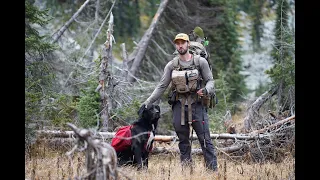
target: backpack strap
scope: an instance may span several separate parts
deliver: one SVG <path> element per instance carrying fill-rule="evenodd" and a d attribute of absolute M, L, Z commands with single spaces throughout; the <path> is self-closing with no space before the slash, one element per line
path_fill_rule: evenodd
<path fill-rule="evenodd" d="M 200 57 L 202 56 L 199 55 L 194 55 L 194 64 L 196 68 L 196 70 L 197 68 L 200 73 L 201 77 L 200 76 L 201 80 L 203 76 L 202 75 L 202 71 L 200 67 L 200 63 L 199 60 L 200 62 Z"/>
<path fill-rule="evenodd" d="M 179 57 L 177 56 L 175 57 L 174 57 L 172 61 L 173 61 L 173 68 L 177 70 L 181 68 L 181 67 L 179 63 Z"/>
<path fill-rule="evenodd" d="M 199 58 L 200 60 L 200 55 L 194 55 L 194 63 L 196 67 L 200 72 L 201 68 L 200 70 L 200 65 Z"/>

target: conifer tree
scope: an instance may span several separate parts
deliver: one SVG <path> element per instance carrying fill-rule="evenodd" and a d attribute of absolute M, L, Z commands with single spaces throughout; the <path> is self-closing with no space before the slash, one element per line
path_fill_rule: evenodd
<path fill-rule="evenodd" d="M 235 23 L 237 10 L 236 12 L 237 5 L 235 1 L 229 0 L 224 1 L 217 0 L 211 1 L 213 6 L 218 6 L 225 7 L 223 11 L 216 16 L 219 21 L 219 25 L 214 29 L 210 32 L 208 32 L 208 38 L 212 41 L 210 46 L 211 50 L 211 59 L 213 66 L 213 72 L 214 78 L 218 78 L 217 74 L 220 70 L 224 70 L 226 74 L 225 80 L 230 86 L 230 101 L 236 101 L 241 100 L 241 96 L 247 93 L 248 91 L 246 87 L 244 79 L 244 75 L 240 74 L 242 68 L 240 56 L 241 56 L 240 47 L 238 43 L 238 34 L 236 28 L 237 28 Z"/>
<path fill-rule="evenodd" d="M 288 19 L 289 17 L 289 12 L 290 8 L 288 0 L 276 0 L 276 14 L 277 14 L 275 30 L 274 29 L 275 39 L 274 47 L 272 51 L 272 55 L 274 62 L 274 66 L 265 72 L 270 76 L 273 85 L 278 86 L 278 90 L 277 94 L 278 100 L 278 107 L 280 111 L 286 110 L 294 108 L 295 71 L 294 52 L 294 30 L 290 28 Z"/>
<path fill-rule="evenodd" d="M 46 55 L 55 48 L 50 43 L 45 41 L 45 36 L 40 35 L 34 26 L 43 26 L 48 23 L 49 20 L 47 14 L 47 10 L 40 11 L 37 7 L 32 5 L 31 1 L 25 1 L 25 133 L 26 131 L 25 141 L 27 146 L 33 138 L 33 133 L 32 124 L 34 125 L 35 121 L 40 120 L 44 117 L 45 113 L 42 106 L 43 101 L 49 96 L 50 92 L 50 88 L 53 77 L 51 72 L 49 63 L 46 60 Z"/>

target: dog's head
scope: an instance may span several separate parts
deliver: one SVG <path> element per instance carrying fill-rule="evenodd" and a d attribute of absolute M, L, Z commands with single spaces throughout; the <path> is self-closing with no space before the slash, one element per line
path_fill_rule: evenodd
<path fill-rule="evenodd" d="M 140 108 L 138 112 L 139 116 L 139 120 L 140 119 L 144 121 L 149 122 L 149 124 L 157 124 L 158 121 L 160 117 L 160 109 L 159 105 L 148 104 Z"/>

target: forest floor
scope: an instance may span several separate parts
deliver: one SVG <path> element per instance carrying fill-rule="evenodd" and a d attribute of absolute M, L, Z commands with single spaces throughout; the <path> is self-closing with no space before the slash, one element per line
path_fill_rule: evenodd
<path fill-rule="evenodd" d="M 147 171 L 136 171 L 135 167 L 128 166 L 119 168 L 120 174 L 120 179 L 127 179 L 126 176 L 133 180 L 157 180 L 172 179 L 176 180 L 195 179 L 207 180 L 211 179 L 236 180 L 259 179 L 291 179 L 289 180 L 295 179 L 295 158 L 289 153 L 283 158 L 281 162 L 276 163 L 271 161 L 267 161 L 259 163 L 254 163 L 247 159 L 243 158 L 239 161 L 224 154 L 218 154 L 218 162 L 219 174 L 214 173 L 205 169 L 202 155 L 192 155 L 194 164 L 194 170 L 186 169 L 183 172 L 180 164 L 179 155 L 175 153 L 172 154 L 151 154 L 149 157 L 149 167 Z M 77 152 L 70 157 L 65 154 L 66 151 L 56 150 L 47 148 L 44 146 L 40 145 L 34 149 L 33 156 L 32 158 L 26 156 L 25 163 L 25 179 L 40 179 L 44 180 L 48 179 L 74 179 L 85 174 L 85 157 L 83 152 Z"/>
<path fill-rule="evenodd" d="M 279 159 L 273 160 L 266 160 L 262 162 L 258 162 L 253 160 L 249 153 L 248 153 L 243 156 L 232 156 L 219 152 L 217 153 L 219 173 L 215 175 L 213 172 L 205 170 L 204 165 L 203 156 L 194 154 L 192 155 L 194 164 L 195 165 L 192 172 L 189 168 L 182 172 L 179 159 L 179 154 L 173 153 L 151 154 L 149 157 L 149 167 L 147 171 L 138 171 L 133 167 L 128 166 L 119 168 L 120 174 L 120 179 L 129 179 L 124 176 L 126 176 L 133 180 L 156 180 L 173 179 L 178 180 L 193 179 L 210 180 L 208 179 L 239 180 L 244 180 L 267 179 L 271 180 L 276 179 L 288 179 L 292 180 L 295 179 L 295 161 L 294 152 L 287 152 L 287 150 L 283 149 L 283 153 Z M 31 150 L 32 156 L 25 155 L 25 178 L 28 179 L 72 179 L 85 175 L 85 156 L 83 152 L 76 152 L 70 157 L 64 154 L 72 149 L 72 144 L 49 146 L 39 143 Z M 243 125 L 243 112 L 233 116 L 232 121 L 236 126 L 237 130 L 241 129 Z M 178 148 L 178 143 L 165 143 L 155 142 L 153 147 Z M 195 140 L 192 144 L 192 148 L 199 148 L 199 143 Z M 215 139 L 213 144 L 216 144 Z"/>

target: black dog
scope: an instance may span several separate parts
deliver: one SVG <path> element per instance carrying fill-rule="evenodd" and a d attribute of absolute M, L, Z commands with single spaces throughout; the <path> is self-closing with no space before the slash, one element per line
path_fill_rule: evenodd
<path fill-rule="evenodd" d="M 154 105 L 150 104 L 152 105 L 143 106 L 139 109 L 138 113 L 140 118 L 132 124 L 131 132 L 132 140 L 131 147 L 127 148 L 127 149 L 120 152 L 117 152 L 118 162 L 119 165 L 133 165 L 137 166 L 138 170 L 144 169 L 148 169 L 148 159 L 149 153 L 153 143 L 153 138 L 151 138 L 155 136 L 155 131 L 157 127 L 158 121 L 160 117 L 160 108 L 158 105 Z"/>

